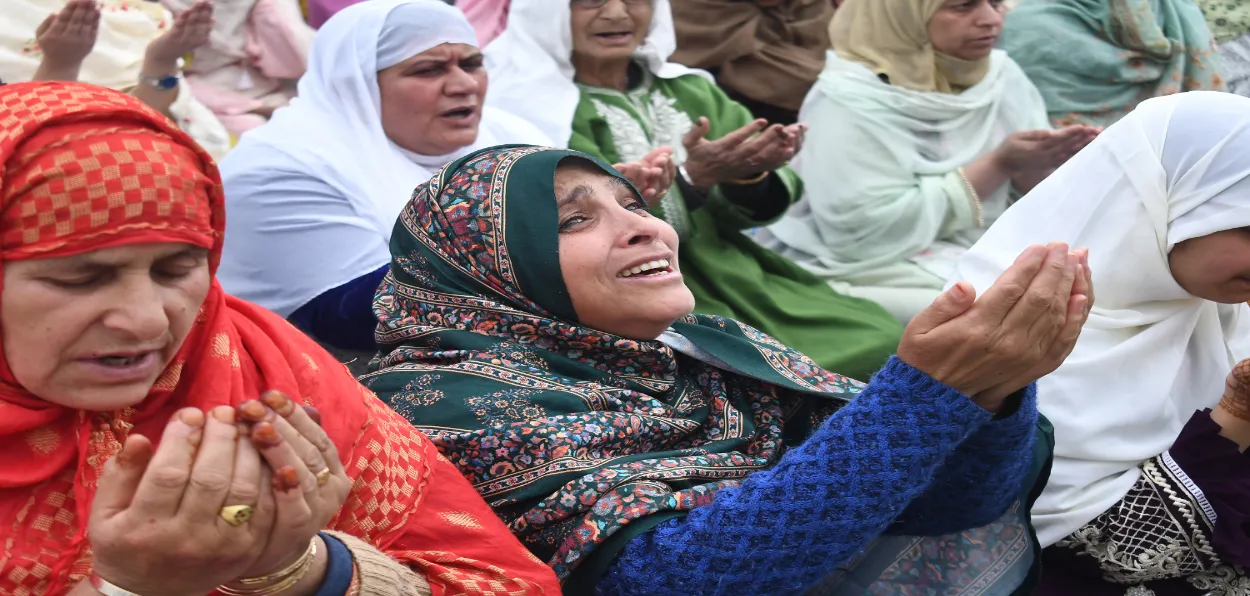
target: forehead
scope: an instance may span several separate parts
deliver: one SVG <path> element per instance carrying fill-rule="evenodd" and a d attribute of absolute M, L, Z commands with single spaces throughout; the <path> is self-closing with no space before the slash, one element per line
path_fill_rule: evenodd
<path fill-rule="evenodd" d="M 555 184 L 557 189 L 566 189 L 571 186 L 582 185 L 598 186 L 605 185 L 620 185 L 619 179 L 609 174 L 599 167 L 583 160 L 567 160 L 560 163 L 556 170 L 555 177 Z"/>
<path fill-rule="evenodd" d="M 450 43 L 444 43 L 424 51 L 400 63 L 401 66 L 415 63 L 428 61 L 441 62 L 463 60 L 481 55 L 479 48 L 468 44 Z"/>

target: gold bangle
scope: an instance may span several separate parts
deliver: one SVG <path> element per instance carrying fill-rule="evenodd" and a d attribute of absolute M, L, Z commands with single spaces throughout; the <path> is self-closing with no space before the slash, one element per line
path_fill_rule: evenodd
<path fill-rule="evenodd" d="M 730 179 L 726 180 L 727 183 L 735 185 L 744 186 L 753 185 L 761 182 L 771 174 L 771 171 L 765 171 L 754 177 L 747 179 Z"/>
<path fill-rule="evenodd" d="M 962 166 L 956 169 L 956 171 L 972 199 L 972 204 L 974 212 L 974 217 L 976 228 L 984 228 L 985 224 L 982 201 L 975 188 L 967 177 Z"/>
<path fill-rule="evenodd" d="M 308 548 L 300 558 L 286 568 L 265 576 L 249 578 L 241 578 L 231 583 L 243 586 L 242 588 L 234 588 L 224 585 L 217 587 L 218 592 L 226 596 L 270 596 L 284 592 L 302 580 L 312 567 L 317 551 L 316 544 L 317 540 L 315 536 L 310 542 Z"/>

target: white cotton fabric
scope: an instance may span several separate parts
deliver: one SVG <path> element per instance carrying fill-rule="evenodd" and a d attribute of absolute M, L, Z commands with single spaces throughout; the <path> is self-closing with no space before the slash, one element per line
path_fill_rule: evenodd
<path fill-rule="evenodd" d="M 1225 379 L 1234 364 L 1247 356 L 1250 320 L 1246 304 L 1221 305 L 1189 295 L 1171 276 L 1168 253 L 1182 241 L 1250 225 L 1250 99 L 1224 93 L 1192 92 L 1147 100 L 1007 211 L 959 263 L 955 280 L 967 280 L 983 293 L 1028 245 L 1058 241 L 1089 248 L 1097 303 L 1072 354 L 1058 370 L 1039 381 L 1040 409 L 1055 426 L 1055 461 L 1049 482 L 1031 513 L 1042 545 L 1052 545 L 1117 503 L 1139 478 L 1139 464 L 1167 450 L 1196 410 L 1214 407 L 1224 391 Z"/>
<path fill-rule="evenodd" d="M 228 212 L 225 247 L 218 276 L 227 292 L 286 316 L 322 293 L 386 265 L 390 259 L 388 242 L 397 217 L 415 188 L 428 180 L 438 168 L 478 148 L 514 143 L 546 145 L 550 142 L 540 131 L 522 120 L 490 108 L 484 110 L 476 142 L 450 155 L 426 156 L 406 151 L 389 140 L 382 127 L 377 72 L 444 43 L 476 45 L 476 34 L 461 12 L 439 0 L 369 0 L 343 9 L 322 26 L 314 39 L 306 75 L 298 83 L 298 97 L 274 114 L 269 123 L 244 135 L 235 149 L 221 164 Z"/>
<path fill-rule="evenodd" d="M 572 32 L 569 0 L 512 0 L 506 30 L 485 48 L 486 66 L 492 77 L 485 104 L 525 118 L 561 147 L 566 147 L 572 133 L 573 118 L 581 95 L 574 79 L 575 72 L 572 62 Z M 653 16 L 647 38 L 634 54 L 636 61 L 661 79 L 673 79 L 690 73 L 713 80 L 709 73 L 667 61 L 677 46 L 669 0 L 652 0 Z"/>

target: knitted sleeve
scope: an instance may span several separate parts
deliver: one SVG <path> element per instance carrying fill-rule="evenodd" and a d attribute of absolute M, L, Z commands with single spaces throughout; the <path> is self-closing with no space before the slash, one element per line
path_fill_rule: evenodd
<path fill-rule="evenodd" d="M 722 489 L 711 504 L 694 509 L 685 517 L 669 521 L 631 540 L 596 588 L 603 595 L 650 594 L 786 594 L 800 592 L 851 558 L 888 527 L 929 484 L 944 461 L 963 442 L 991 419 L 991 414 L 958 393 L 894 357 L 854 401 L 834 414 L 803 444 L 787 452 L 774 467 L 748 476 L 739 487 Z"/>
<path fill-rule="evenodd" d="M 374 332 L 377 322 L 372 309 L 373 300 L 379 285 L 389 270 L 389 264 L 323 293 L 299 308 L 288 318 L 290 322 L 316 339 L 342 349 L 372 351 L 376 349 L 374 342 Z"/>

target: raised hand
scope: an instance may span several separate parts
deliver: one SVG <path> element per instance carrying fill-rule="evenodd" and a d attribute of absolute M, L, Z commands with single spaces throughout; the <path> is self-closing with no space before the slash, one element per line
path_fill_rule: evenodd
<path fill-rule="evenodd" d="M 93 0 L 71 0 L 58 12 L 48 16 L 36 30 L 36 41 L 42 53 L 42 60 L 33 80 L 40 81 L 59 80 L 66 81 L 76 81 L 83 60 L 90 54 L 97 40 L 100 16 L 100 10 Z"/>
<path fill-rule="evenodd" d="M 145 52 L 144 74 L 148 76 L 164 76 L 176 72 L 178 59 L 208 43 L 213 25 L 213 3 L 209 0 L 198 0 L 194 5 L 178 14 L 169 30 L 149 43 Z"/>
<path fill-rule="evenodd" d="M 614 168 L 631 181 L 642 194 L 649 208 L 654 208 L 671 187 L 676 176 L 676 168 L 672 159 L 672 149 L 668 147 L 661 147 L 651 151 L 638 161 L 620 164 L 614 164 Z"/>

